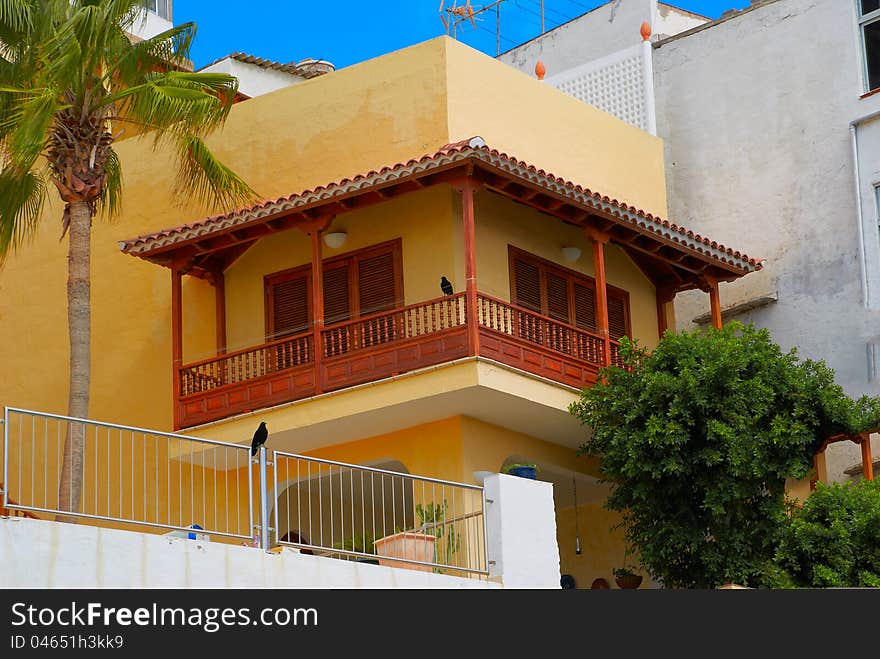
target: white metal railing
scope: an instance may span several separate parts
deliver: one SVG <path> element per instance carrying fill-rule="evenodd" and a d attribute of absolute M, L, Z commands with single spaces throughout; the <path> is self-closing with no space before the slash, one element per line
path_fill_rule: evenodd
<path fill-rule="evenodd" d="M 487 575 L 485 502 L 481 487 L 357 465 L 274 451 L 274 530 L 277 544 L 295 547 L 306 553 L 339 557 L 399 567 L 454 574 Z"/>
<path fill-rule="evenodd" d="M 3 508 L 54 515 L 188 532 L 196 525 L 208 535 L 252 539 L 254 530 L 253 507 L 254 488 L 249 456 L 249 447 L 158 431 L 9 407 L 5 407 L 3 419 Z M 67 503 L 77 498 L 60 486 L 66 442 L 69 436 L 80 437 L 83 444 L 82 464 L 74 466 L 82 487 L 78 507 Z"/>
<path fill-rule="evenodd" d="M 5 406 L 3 416 L 2 509 L 116 525 L 165 529 L 191 533 L 195 524 L 203 535 L 253 540 L 256 534 L 263 549 L 276 545 L 295 547 L 306 553 L 465 576 L 488 575 L 485 499 L 482 487 L 260 448 L 258 457 L 252 457 L 248 446 Z M 75 467 L 82 487 L 79 497 L 66 493 L 61 484 L 66 442 L 71 438 L 83 441 L 82 462 Z M 270 514 L 270 483 L 275 512 Z"/>

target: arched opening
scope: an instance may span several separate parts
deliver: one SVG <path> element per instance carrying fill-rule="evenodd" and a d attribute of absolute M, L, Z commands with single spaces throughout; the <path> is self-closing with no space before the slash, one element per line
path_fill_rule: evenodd
<path fill-rule="evenodd" d="M 279 487 L 270 518 L 274 519 L 277 510 L 276 542 L 297 548 L 304 554 L 334 555 L 333 548 L 353 557 L 373 555 L 373 542 L 384 536 L 413 526 L 413 491 L 403 485 L 408 481 L 400 477 L 410 472 L 400 460 L 389 458 L 373 461 L 363 470 L 304 458 L 279 464 Z"/>

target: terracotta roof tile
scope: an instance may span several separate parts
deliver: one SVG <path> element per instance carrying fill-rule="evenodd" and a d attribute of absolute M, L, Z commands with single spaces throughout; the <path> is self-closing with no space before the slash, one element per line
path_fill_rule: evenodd
<path fill-rule="evenodd" d="M 232 52 L 205 65 L 202 69 L 206 68 L 227 59 L 232 59 L 245 63 L 253 64 L 262 68 L 277 70 L 306 78 L 313 78 L 335 70 L 334 64 L 326 61 L 308 58 L 298 62 L 283 63 L 239 52 Z"/>
<path fill-rule="evenodd" d="M 635 226 L 746 272 L 761 269 L 764 260 L 752 257 L 642 210 L 563 179 L 505 153 L 491 148 L 479 137 L 444 145 L 436 152 L 314 188 L 303 192 L 261 202 L 253 206 L 206 218 L 202 220 L 139 236 L 119 243 L 123 252 L 138 256 L 145 256 L 152 251 L 196 238 L 200 238 L 232 227 L 258 221 L 262 218 L 370 188 L 408 176 L 417 176 L 443 166 L 471 159 L 528 180 L 550 191 L 609 214 L 625 223 Z"/>

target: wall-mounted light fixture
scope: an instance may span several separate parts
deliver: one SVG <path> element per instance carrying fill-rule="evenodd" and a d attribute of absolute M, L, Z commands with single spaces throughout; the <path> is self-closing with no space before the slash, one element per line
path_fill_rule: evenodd
<path fill-rule="evenodd" d="M 562 248 L 562 254 L 564 259 L 568 262 L 575 262 L 581 257 L 582 251 L 579 247 L 573 246 L 566 246 Z"/>
<path fill-rule="evenodd" d="M 328 247 L 336 249 L 342 246 L 345 242 L 347 238 L 347 233 L 343 231 L 337 231 L 335 232 L 327 233 L 324 237 L 324 242 Z"/>

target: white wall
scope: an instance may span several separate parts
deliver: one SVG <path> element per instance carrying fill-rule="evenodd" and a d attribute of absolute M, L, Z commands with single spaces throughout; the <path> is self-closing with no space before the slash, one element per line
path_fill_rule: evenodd
<path fill-rule="evenodd" d="M 849 395 L 880 394 L 880 383 L 868 381 L 868 344 L 880 338 L 880 249 L 872 184 L 880 182 L 880 124 L 873 122 L 860 128 L 862 217 L 857 214 L 850 122 L 880 108 L 880 96 L 861 99 L 860 53 L 855 26 L 854 3 L 849 0 L 779 0 L 755 7 L 692 34 L 660 43 L 653 56 L 659 135 L 664 138 L 670 217 L 677 223 L 767 261 L 763 271 L 721 286 L 722 308 L 765 295 L 778 294 L 778 301 L 737 316 L 739 320 L 767 327 L 784 350 L 797 347 L 801 356 L 826 360 Z M 675 312 L 679 329 L 692 329 L 691 319 L 708 311 L 707 295 L 695 292 L 677 296 Z M 860 458 L 855 445 L 829 452 L 829 475 L 840 480 L 840 471 Z M 864 233 L 871 308 L 864 308 L 859 233 Z"/>
<path fill-rule="evenodd" d="M 147 39 L 172 28 L 173 24 L 170 20 L 164 19 L 154 12 L 146 11 L 144 19 L 136 19 L 131 29 L 134 35 L 143 39 Z"/>
<path fill-rule="evenodd" d="M 674 35 L 703 23 L 705 19 L 670 6 L 659 4 L 654 0 L 613 0 L 532 40 L 501 54 L 498 59 L 530 75 L 534 75 L 534 67 L 539 59 L 545 64 L 548 78 L 561 74 L 573 68 L 636 45 L 642 41 L 640 33 L 641 24 L 646 21 L 653 26 L 655 37 Z"/>
<path fill-rule="evenodd" d="M 239 91 L 252 98 L 304 81 L 302 77 L 274 69 L 269 69 L 253 64 L 238 61 L 231 58 L 227 58 L 200 69 L 200 72 L 218 72 L 231 74 L 239 79 Z"/>
<path fill-rule="evenodd" d="M 545 64 L 547 77 L 555 76 L 577 66 L 642 42 L 640 27 L 644 21 L 651 22 L 654 11 L 654 0 L 614 0 L 532 40 L 500 55 L 498 59 L 530 75 L 534 75 L 535 65 L 539 59 Z"/>
<path fill-rule="evenodd" d="M 468 579 L 407 569 L 393 568 L 300 554 L 288 548 L 274 555 L 254 548 L 134 532 L 19 518 L 0 518 L 0 564 L 15 568 L 0 570 L 0 588 L 399 588 L 498 588 L 498 584 L 486 580 Z"/>
<path fill-rule="evenodd" d="M 552 483 L 493 473 L 484 480 L 488 542 L 489 571 L 491 576 L 501 579 L 505 587 L 528 588 L 560 588 L 560 561 L 556 533 L 556 525 Z"/>

